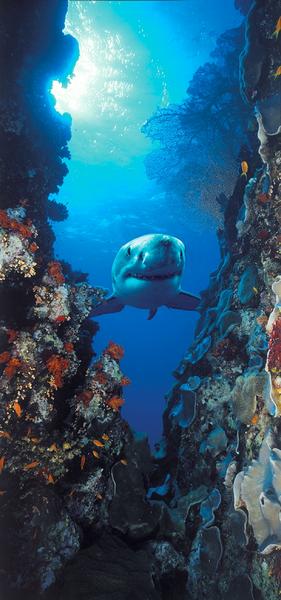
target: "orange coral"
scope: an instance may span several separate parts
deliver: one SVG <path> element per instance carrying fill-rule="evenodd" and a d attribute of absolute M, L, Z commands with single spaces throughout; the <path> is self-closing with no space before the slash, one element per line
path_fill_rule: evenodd
<path fill-rule="evenodd" d="M 10 218 L 4 210 L 0 210 L 0 227 L 14 231 L 16 231 L 25 238 L 28 238 L 32 236 L 32 233 L 29 227 L 21 223 L 15 219 Z"/>
<path fill-rule="evenodd" d="M 270 202 L 271 198 L 270 197 L 267 193 L 260 193 L 258 196 L 259 203 L 260 202 L 264 204 L 268 202 Z"/>
<path fill-rule="evenodd" d="M 54 381 L 56 387 L 59 388 L 63 386 L 63 376 L 66 369 L 68 368 L 69 364 L 69 360 L 62 357 L 58 355 L 53 355 L 48 359 L 47 363 L 47 367 L 48 371 L 53 375 Z"/>
<path fill-rule="evenodd" d="M 18 334 L 16 330 L 12 329 L 8 329 L 7 332 L 8 338 L 8 342 L 11 343 L 15 340 Z"/>
<path fill-rule="evenodd" d="M 124 355 L 124 351 L 123 347 L 111 341 L 110 341 L 108 346 L 105 351 L 107 353 L 114 359 L 116 360 L 120 360 L 122 359 Z"/>
<path fill-rule="evenodd" d="M 107 405 L 111 407 L 114 411 L 118 411 L 118 410 L 124 403 L 125 402 L 124 399 L 116 395 L 111 398 L 111 399 L 107 401 Z"/>
<path fill-rule="evenodd" d="M 93 396 L 93 392 L 90 390 L 84 390 L 80 395 L 79 393 L 78 399 L 82 401 L 84 405 L 84 406 L 88 406 Z"/>
<path fill-rule="evenodd" d="M 96 373 L 94 378 L 95 380 L 96 381 L 101 384 L 105 384 L 107 381 L 106 375 L 104 373 L 100 372 L 99 372 L 97 373 Z"/>
<path fill-rule="evenodd" d="M 69 353 L 73 352 L 74 351 L 74 347 L 73 343 L 69 342 L 65 342 L 64 347 L 65 350 Z"/>
<path fill-rule="evenodd" d="M 59 316 L 55 318 L 55 322 L 58 323 L 64 322 L 65 321 L 67 317 L 64 315 L 59 315 Z"/>
<path fill-rule="evenodd" d="M 62 273 L 61 266 L 59 262 L 57 261 L 52 261 L 48 263 L 48 272 L 51 277 L 52 277 L 57 284 L 61 284 L 65 282 L 65 279 Z"/>
<path fill-rule="evenodd" d="M 10 358 L 10 353 L 7 351 L 5 351 L 0 354 L 0 364 L 2 364 L 8 362 Z"/>
<path fill-rule="evenodd" d="M 123 376 L 120 383 L 122 386 L 126 386 L 131 384 L 131 380 L 127 377 Z"/>
<path fill-rule="evenodd" d="M 9 361 L 7 365 L 4 370 L 4 373 L 9 379 L 12 378 L 15 373 L 21 365 L 21 361 L 17 358 L 16 357 L 12 357 Z"/>

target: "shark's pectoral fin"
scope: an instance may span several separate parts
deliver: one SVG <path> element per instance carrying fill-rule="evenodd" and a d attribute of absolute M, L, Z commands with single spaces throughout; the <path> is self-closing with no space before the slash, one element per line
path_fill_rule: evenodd
<path fill-rule="evenodd" d="M 201 301 L 200 297 L 195 296 L 184 291 L 180 291 L 168 304 L 166 304 L 167 307 L 172 308 L 184 310 L 197 310 Z"/>
<path fill-rule="evenodd" d="M 157 308 L 154 308 L 149 310 L 148 320 L 150 320 L 155 316 L 157 312 Z"/>
<path fill-rule="evenodd" d="M 113 295 L 108 298 L 104 300 L 98 305 L 94 308 L 92 310 L 89 316 L 91 317 L 100 316 L 98 315 L 108 314 L 121 311 L 124 307 L 124 305 L 119 302 L 118 298 L 115 298 L 117 297 Z"/>

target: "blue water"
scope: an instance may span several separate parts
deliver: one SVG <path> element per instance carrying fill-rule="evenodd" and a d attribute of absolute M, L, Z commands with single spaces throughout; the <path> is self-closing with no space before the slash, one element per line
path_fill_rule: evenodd
<path fill-rule="evenodd" d="M 194 210 L 166 197 L 162 189 L 147 179 L 143 162 L 152 145 L 140 131 L 141 125 L 158 107 L 183 100 L 188 83 L 196 69 L 207 60 L 219 34 L 240 23 L 240 14 L 234 10 L 232 0 L 217 1 L 196 0 L 137 1 L 69 2 L 67 30 L 78 37 L 81 54 L 72 83 L 65 91 L 54 85 L 58 110 L 71 112 L 73 120 L 71 147 L 72 160 L 68 162 L 69 172 L 57 199 L 67 204 L 70 215 L 67 221 L 55 225 L 57 257 L 70 261 L 74 269 L 88 272 L 91 284 L 111 289 L 111 264 L 121 244 L 145 233 L 165 232 L 183 239 L 187 248 L 187 264 L 183 282 L 183 289 L 197 293 L 207 285 L 210 272 L 217 267 L 219 256 L 216 235 L 217 222 L 209 214 Z M 125 356 L 121 364 L 125 373 L 133 382 L 124 390 L 125 400 L 123 414 L 134 430 L 147 432 L 152 443 L 160 438 L 162 429 L 162 413 L 165 406 L 165 395 L 173 383 L 172 373 L 192 339 L 197 318 L 196 313 L 160 308 L 153 321 L 147 321 L 147 311 L 126 307 L 122 312 L 97 318 L 101 328 L 94 341 L 95 351 L 99 353 L 111 339 L 125 347 Z"/>

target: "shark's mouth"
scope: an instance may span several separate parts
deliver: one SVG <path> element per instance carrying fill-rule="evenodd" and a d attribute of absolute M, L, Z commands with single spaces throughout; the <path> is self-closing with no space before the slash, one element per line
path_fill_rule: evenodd
<path fill-rule="evenodd" d="M 156 275 L 152 275 L 133 273 L 128 273 L 127 277 L 132 277 L 138 279 L 149 281 L 159 281 L 169 279 L 179 274 L 180 273 L 174 272 L 170 273 Z"/>

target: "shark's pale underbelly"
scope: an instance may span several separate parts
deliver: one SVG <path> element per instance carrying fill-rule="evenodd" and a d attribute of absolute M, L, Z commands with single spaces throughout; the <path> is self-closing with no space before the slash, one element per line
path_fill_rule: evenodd
<path fill-rule="evenodd" d="M 152 308 L 167 304 L 179 291 L 179 278 L 175 276 L 172 280 L 168 280 L 155 282 L 149 282 L 137 280 L 128 281 L 123 285 L 121 289 L 116 290 L 118 298 L 123 304 L 141 308 Z"/>

